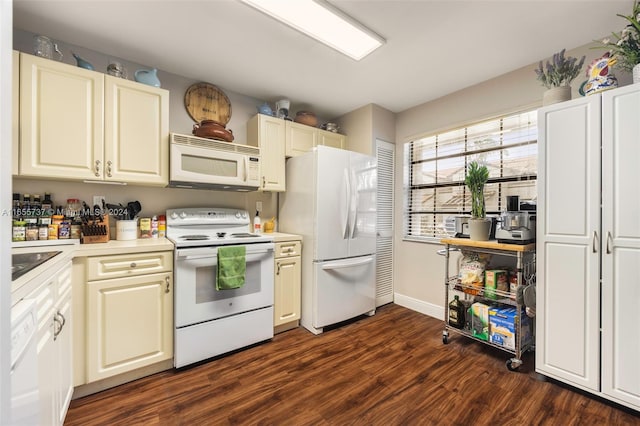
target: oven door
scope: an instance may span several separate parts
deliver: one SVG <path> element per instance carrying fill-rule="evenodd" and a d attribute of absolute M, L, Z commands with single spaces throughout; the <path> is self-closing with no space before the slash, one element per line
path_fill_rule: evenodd
<path fill-rule="evenodd" d="M 246 267 L 245 284 L 238 289 L 226 290 L 216 290 L 217 262 L 217 247 L 206 247 L 177 249 L 175 259 L 175 324 L 177 328 L 212 320 L 273 305 L 274 295 L 274 244 L 270 243 L 246 244 Z"/>

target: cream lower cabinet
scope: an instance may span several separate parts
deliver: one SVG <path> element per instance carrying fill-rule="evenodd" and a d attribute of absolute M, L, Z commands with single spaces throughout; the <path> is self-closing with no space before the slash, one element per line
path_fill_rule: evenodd
<path fill-rule="evenodd" d="M 274 290 L 274 322 L 275 332 L 284 331 L 299 326 L 301 303 L 301 241 L 287 241 L 276 243 L 275 247 Z"/>
<path fill-rule="evenodd" d="M 247 122 L 247 144 L 259 147 L 261 160 L 260 164 L 261 172 L 261 184 L 260 189 L 264 191 L 285 191 L 286 187 L 285 182 L 285 121 L 281 119 L 260 114 L 257 114 Z"/>
<path fill-rule="evenodd" d="M 62 425 L 73 394 L 72 341 L 71 290 L 71 263 L 70 261 L 53 273 L 27 297 L 36 300 L 38 321 L 38 341 L 37 345 L 38 355 L 38 372 L 40 411 L 39 415 L 40 419 L 39 424 L 46 425 Z"/>
<path fill-rule="evenodd" d="M 20 119 L 20 147 L 19 172 L 20 176 L 74 180 L 89 180 L 123 182 L 151 185 L 164 186 L 168 183 L 168 121 L 169 91 L 118 78 L 55 61 L 20 53 L 19 83 Z"/>
<path fill-rule="evenodd" d="M 75 382 L 76 386 L 89 384 L 124 373 L 130 372 L 173 358 L 173 251 L 152 252 L 86 257 L 73 264 L 77 269 L 74 273 L 85 278 L 74 289 L 74 296 L 84 297 L 84 304 L 74 304 L 74 311 L 84 315 L 85 321 L 75 329 L 75 335 L 84 337 L 84 341 L 77 342 L 75 348 L 78 360 L 75 364 L 78 378 Z"/>

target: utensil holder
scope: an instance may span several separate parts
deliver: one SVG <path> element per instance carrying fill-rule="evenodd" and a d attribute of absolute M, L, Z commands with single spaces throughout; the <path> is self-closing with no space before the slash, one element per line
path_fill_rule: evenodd
<path fill-rule="evenodd" d="M 118 220 L 116 223 L 116 239 L 121 241 L 132 240 L 137 240 L 137 220 Z"/>

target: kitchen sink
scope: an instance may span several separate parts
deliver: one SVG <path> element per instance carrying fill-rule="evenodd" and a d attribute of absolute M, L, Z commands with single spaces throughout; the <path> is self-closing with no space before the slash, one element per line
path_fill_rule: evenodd
<path fill-rule="evenodd" d="M 11 271 L 12 275 L 12 281 L 14 281 L 21 276 L 38 266 L 51 259 L 63 251 L 49 251 L 47 252 L 24 253 L 16 254 L 12 254 L 12 267 Z"/>

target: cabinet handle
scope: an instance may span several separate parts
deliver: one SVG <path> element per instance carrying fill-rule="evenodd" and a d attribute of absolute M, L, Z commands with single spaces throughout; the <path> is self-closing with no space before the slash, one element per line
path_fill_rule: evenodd
<path fill-rule="evenodd" d="M 53 338 L 55 342 L 62 331 L 66 321 L 65 317 L 64 317 L 59 311 L 54 314 L 54 334 Z M 58 326 L 58 328 L 56 328 L 56 323 Z"/>
<path fill-rule="evenodd" d="M 166 284 L 165 293 L 169 293 L 170 291 L 170 280 L 169 276 L 166 276 L 165 278 Z"/>
<path fill-rule="evenodd" d="M 110 160 L 108 161 L 107 162 L 107 167 L 106 172 L 108 177 L 112 177 L 112 161 Z"/>
<path fill-rule="evenodd" d="M 266 180 L 264 175 L 262 178 L 263 183 L 262 181 L 262 187 L 265 188 L 266 186 Z"/>
<path fill-rule="evenodd" d="M 593 232 L 592 247 L 592 251 L 593 253 L 597 253 L 598 252 L 597 248 L 598 246 L 598 239 L 597 232 L 595 231 Z"/>
<path fill-rule="evenodd" d="M 100 177 L 100 160 L 96 160 L 95 162 L 94 173 L 96 177 Z"/>
<path fill-rule="evenodd" d="M 608 230 L 607 235 L 606 254 L 611 254 L 611 250 L 612 238 L 610 230 L 609 232 Z"/>
<path fill-rule="evenodd" d="M 277 270 L 276 275 L 280 275 L 281 264 L 278 261 L 277 266 Z"/>
<path fill-rule="evenodd" d="M 132 262 L 130 265 L 131 268 L 134 268 L 138 265 L 134 262 Z"/>
<path fill-rule="evenodd" d="M 60 317 L 61 317 L 62 320 L 61 325 L 61 329 L 66 323 L 66 319 L 63 314 L 58 311 L 56 314 L 57 315 Z"/>

